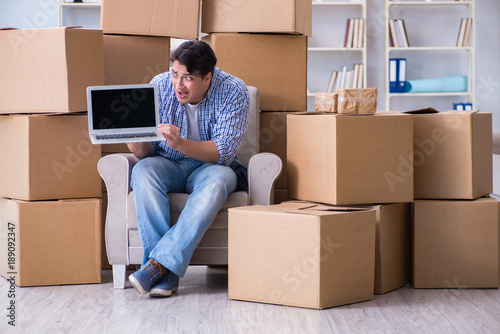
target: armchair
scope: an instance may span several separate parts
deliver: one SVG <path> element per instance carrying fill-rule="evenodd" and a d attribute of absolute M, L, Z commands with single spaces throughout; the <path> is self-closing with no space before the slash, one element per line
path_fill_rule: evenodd
<path fill-rule="evenodd" d="M 190 265 L 228 265 L 228 218 L 227 209 L 232 207 L 252 205 L 268 205 L 273 203 L 274 197 L 274 182 L 280 174 L 282 169 L 282 161 L 277 155 L 270 153 L 259 153 L 259 94 L 257 88 L 249 86 L 250 99 L 249 126 L 244 140 L 239 150 L 238 155 L 239 160 L 248 167 L 248 175 L 249 189 L 248 193 L 243 191 L 235 192 L 229 195 L 225 204 L 221 209 L 195 251 L 191 260 Z M 114 289 L 125 288 L 127 265 L 132 264 L 140 265 L 143 257 L 143 249 L 137 226 L 134 195 L 130 185 L 130 177 L 133 166 L 139 161 L 132 153 L 118 153 L 102 157 L 98 163 L 98 170 L 105 183 L 107 189 L 108 203 L 105 228 L 105 241 L 108 260 L 112 266 Z M 180 193 L 170 193 L 169 197 L 172 223 L 176 222 L 188 198 L 188 194 Z"/>

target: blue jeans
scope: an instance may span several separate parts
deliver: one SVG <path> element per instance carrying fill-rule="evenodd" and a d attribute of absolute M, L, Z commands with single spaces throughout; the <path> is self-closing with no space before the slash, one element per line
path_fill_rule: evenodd
<path fill-rule="evenodd" d="M 184 276 L 193 253 L 204 234 L 211 224 L 230 193 L 235 191 L 237 182 L 235 174 L 232 169 L 226 166 L 202 162 L 189 158 L 174 161 L 160 156 L 153 156 L 141 160 L 133 168 L 131 185 L 134 191 L 138 226 L 144 250 L 143 265 L 152 259 L 166 267 L 180 277 Z M 177 222 L 172 226 L 170 218 L 169 193 L 179 193 L 179 192 L 191 194 Z"/>

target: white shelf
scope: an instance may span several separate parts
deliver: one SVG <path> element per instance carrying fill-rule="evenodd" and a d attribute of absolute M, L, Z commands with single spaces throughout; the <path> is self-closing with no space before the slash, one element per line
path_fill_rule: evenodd
<path fill-rule="evenodd" d="M 475 22 L 474 1 L 397 1 L 385 0 L 384 6 L 385 28 L 385 33 L 384 37 L 385 43 L 385 78 L 384 83 L 385 87 L 385 110 L 391 110 L 391 98 L 397 98 L 420 97 L 464 97 L 475 106 L 475 65 L 474 61 L 475 55 Z M 447 46 L 422 46 L 400 47 L 390 47 L 389 38 L 389 26 L 388 22 L 389 18 L 401 18 L 392 16 L 394 6 L 459 6 L 467 8 L 467 17 L 472 18 L 472 22 L 470 38 L 469 42 L 470 46 L 465 47 Z M 404 57 L 405 52 L 409 55 L 415 52 L 428 52 L 431 51 L 456 52 L 467 52 L 467 71 L 468 91 L 464 92 L 407 93 L 389 93 L 389 58 L 392 58 L 390 53 L 397 53 L 399 57 Z M 435 62 L 441 62 L 446 65 L 446 59 L 438 58 Z M 411 30 L 410 34 L 417 34 L 420 32 Z M 429 16 L 433 16 L 432 8 L 430 8 Z M 432 72 L 426 76 L 432 77 Z M 408 63 L 407 67 L 411 67 L 411 63 Z M 424 67 L 421 72 L 426 72 Z M 463 70 L 462 67 L 456 70 Z M 442 25 L 446 25 L 445 21 Z M 411 81 L 411 78 L 406 79 Z M 454 43 L 456 41 L 449 41 Z"/>
<path fill-rule="evenodd" d="M 412 6 L 444 6 L 455 5 L 462 6 L 472 4 L 473 1 L 387 1 L 387 5 L 390 6 L 402 6 L 400 5 L 407 6 L 405 5 Z"/>

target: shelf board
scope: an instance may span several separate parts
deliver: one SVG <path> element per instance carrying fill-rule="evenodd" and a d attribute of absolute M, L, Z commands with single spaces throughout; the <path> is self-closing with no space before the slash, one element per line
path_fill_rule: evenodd
<path fill-rule="evenodd" d="M 426 97 L 432 96 L 436 96 L 440 97 L 447 96 L 465 96 L 472 95 L 472 93 L 468 92 L 444 92 L 440 93 L 438 92 L 434 92 L 432 93 L 391 93 L 387 94 L 389 98 L 394 97 L 417 97 L 428 96 Z"/>
<path fill-rule="evenodd" d="M 339 51 L 344 51 L 348 52 L 353 51 L 358 51 L 356 52 L 364 51 L 364 48 L 356 48 L 336 47 L 308 47 L 308 51 L 316 52 L 320 52 Z"/>
<path fill-rule="evenodd" d="M 419 6 L 440 5 L 469 5 L 473 2 L 471 1 L 387 1 L 388 6 L 395 5 L 415 5 Z"/>
<path fill-rule="evenodd" d="M 362 0 L 353 0 L 351 1 L 340 1 L 336 2 L 330 1 L 313 1 L 312 4 L 314 6 L 351 6 L 356 5 L 361 6 L 366 5 L 366 1 Z"/>
<path fill-rule="evenodd" d="M 472 51 L 473 47 L 452 47 L 454 46 L 448 47 L 428 47 L 422 46 L 424 47 L 390 47 L 386 49 L 389 51 L 465 51 Z"/>
<path fill-rule="evenodd" d="M 101 7 L 101 3 L 62 3 L 64 2 L 60 3 L 60 6 L 64 8 L 65 7 L 70 8 L 74 7 L 83 8 L 99 8 Z"/>

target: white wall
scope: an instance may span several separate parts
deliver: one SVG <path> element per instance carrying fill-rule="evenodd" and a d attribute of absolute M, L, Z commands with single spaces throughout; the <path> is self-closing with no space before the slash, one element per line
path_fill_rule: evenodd
<path fill-rule="evenodd" d="M 500 131 L 500 71 L 499 57 L 500 53 L 500 0 L 476 0 L 476 9 L 476 109 L 493 113 L 493 131 Z M 57 0 L 0 0 L 0 27 L 33 28 L 56 27 L 58 23 Z M 367 24 L 368 30 L 368 86 L 377 88 L 379 92 L 379 110 L 384 109 L 384 75 L 383 0 L 367 0 L 368 4 Z M 424 9 L 412 8 L 410 13 L 403 13 L 410 41 L 421 43 L 422 35 L 429 39 L 424 42 L 429 45 L 437 45 L 444 40 L 453 40 L 458 32 L 458 22 L 448 20 L 453 10 L 448 7 L 440 12 L 433 12 L 431 17 L 426 17 Z M 445 58 L 446 67 L 440 67 L 426 56 L 412 56 L 408 71 L 408 79 L 420 79 L 430 68 L 432 73 L 448 75 L 454 69 L 464 69 L 464 59 L 458 53 L 436 56 Z M 99 28 L 99 9 L 66 9 L 65 25 L 82 25 L 89 28 Z M 325 35 L 317 33 L 323 29 L 334 32 L 333 38 L 344 33 L 346 16 L 341 15 L 342 19 L 334 20 L 315 18 L 313 25 L 313 37 L 309 44 L 325 42 Z M 310 68 L 308 82 L 314 81 L 326 87 L 331 68 L 323 69 L 321 64 L 328 63 L 324 56 L 315 55 L 309 58 Z M 440 110 L 451 109 L 451 101 L 431 98 L 417 98 L 407 100 L 400 106 L 401 110 L 407 105 L 414 107 L 436 107 Z M 398 110 L 398 100 L 393 100 L 391 109 Z M 341 57 L 351 57 L 351 54 L 345 54 Z M 308 109 L 312 110 L 310 98 Z"/>

